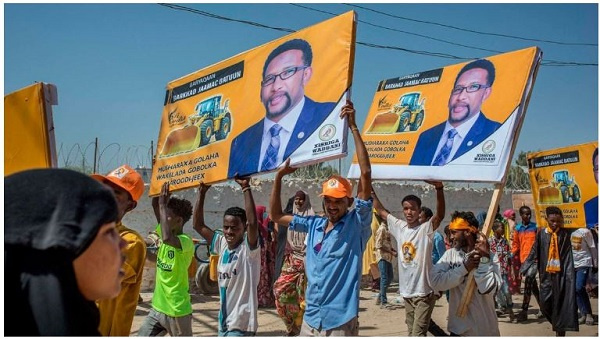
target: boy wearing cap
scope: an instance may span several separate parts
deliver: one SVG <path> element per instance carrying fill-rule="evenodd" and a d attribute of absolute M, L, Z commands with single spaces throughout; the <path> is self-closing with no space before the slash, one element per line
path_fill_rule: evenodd
<path fill-rule="evenodd" d="M 305 262 L 308 285 L 306 291 L 306 308 L 299 336 L 358 336 L 358 326 L 359 284 L 362 270 L 362 257 L 367 242 L 371 235 L 372 207 L 371 192 L 371 168 L 367 152 L 355 122 L 355 111 L 352 104 L 349 100 L 342 110 L 340 117 L 346 117 L 355 142 L 358 161 L 361 170 L 357 198 L 352 199 L 352 186 L 348 180 L 339 176 L 333 176 L 324 183 L 322 193 L 325 216 L 305 216 L 284 214 L 281 205 L 281 181 L 284 176 L 295 171 L 290 165 L 289 159 L 277 173 L 275 178 L 270 201 L 271 219 L 278 224 L 289 226 L 292 231 L 307 232 L 307 245 Z M 357 205 L 354 209 L 348 210 L 355 200 Z"/>
<path fill-rule="evenodd" d="M 401 253 L 398 260 L 399 284 L 399 292 L 405 302 L 406 321 L 409 336 L 426 336 L 430 322 L 431 314 L 435 305 L 436 297 L 429 281 L 429 275 L 432 265 L 432 248 L 434 234 L 445 214 L 445 200 L 443 192 L 443 184 L 439 181 L 425 181 L 435 187 L 437 200 L 436 213 L 427 221 L 421 224 L 419 217 L 421 212 L 421 199 L 413 195 L 405 196 L 401 203 L 406 221 L 398 219 L 387 211 L 373 191 L 374 206 L 379 216 L 387 221 L 391 233 L 397 241 L 398 252 Z"/>
<path fill-rule="evenodd" d="M 128 228 L 121 223 L 124 215 L 135 208 L 144 191 L 144 184 L 141 176 L 128 165 L 122 165 L 105 176 L 97 174 L 91 176 L 113 189 L 118 208 L 117 230 L 123 240 L 127 243 L 123 251 L 125 258 L 122 268 L 124 274 L 119 295 L 112 299 L 97 301 L 100 313 L 100 320 L 99 331 L 102 336 L 129 336 L 138 300 L 146 254 L 146 245 L 140 234 Z"/>
<path fill-rule="evenodd" d="M 139 330 L 138 336 L 158 336 L 167 333 L 171 336 L 192 336 L 192 329 L 191 320 L 192 308 L 189 290 L 188 270 L 193 258 L 194 245 L 191 237 L 183 232 L 184 225 L 192 217 L 192 205 L 188 200 L 169 195 L 169 183 L 165 182 L 162 187 L 160 195 L 151 199 L 156 218 L 159 223 L 156 230 L 160 241 L 157 256 L 155 287 L 152 302 L 152 308 Z"/>
<path fill-rule="evenodd" d="M 495 292 L 500 288 L 502 281 L 498 259 L 490 253 L 489 243 L 484 235 L 478 232 L 479 223 L 472 212 L 461 212 L 457 211 L 452 214 L 452 220 L 449 227 L 452 240 L 452 246 L 432 268 L 430 276 L 432 287 L 436 290 L 450 290 L 450 295 L 448 313 L 448 324 L 447 328 L 451 336 L 500 336 L 497 316 L 495 311 L 494 298 Z M 477 291 L 474 292 L 466 313 L 464 317 L 457 316 L 457 311 L 464 294 L 467 293 L 467 281 L 466 276 L 475 269 L 474 275 Z"/>

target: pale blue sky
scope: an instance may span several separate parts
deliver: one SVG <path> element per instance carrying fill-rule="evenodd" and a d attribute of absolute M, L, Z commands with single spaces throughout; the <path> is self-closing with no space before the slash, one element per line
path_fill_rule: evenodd
<path fill-rule="evenodd" d="M 63 147 L 63 156 L 75 144 L 85 147 L 98 136 L 101 149 L 112 143 L 121 145 L 121 156 L 129 149 L 141 149 L 136 145 L 148 146 L 157 139 L 166 83 L 170 81 L 287 34 L 282 32 L 175 10 L 155 4 L 4 4 L 4 93 L 9 93 L 38 81 L 53 83 L 58 87 L 59 105 L 54 107 L 54 117 L 57 149 Z M 338 14 L 355 9 L 359 19 L 369 23 L 489 50 L 510 51 L 537 45 L 544 51 L 544 59 L 598 64 L 598 4 L 359 4 L 365 7 L 398 16 L 460 27 L 471 30 L 545 40 L 596 44 L 592 46 L 565 45 L 470 33 L 433 25 L 394 18 L 343 4 L 305 4 L 312 8 Z M 598 66 L 561 67 L 541 66 L 517 146 L 517 152 L 552 148 L 598 140 Z M 354 71 L 352 96 L 356 107 L 359 126 L 363 124 L 378 82 L 384 79 L 432 69 L 464 61 L 414 54 L 396 50 L 373 48 L 357 45 Z M 182 4 L 187 7 L 227 17 L 298 30 L 327 19 L 332 16 L 289 4 Z M 471 49 L 360 23 L 357 29 L 357 41 L 473 58 L 490 56 L 497 53 Z M 147 165 L 147 159 L 132 160 L 132 166 Z M 345 174 L 351 156 L 343 160 Z M 102 160 L 106 166 L 110 159 L 106 157 Z M 92 158 L 91 146 L 86 155 Z"/>

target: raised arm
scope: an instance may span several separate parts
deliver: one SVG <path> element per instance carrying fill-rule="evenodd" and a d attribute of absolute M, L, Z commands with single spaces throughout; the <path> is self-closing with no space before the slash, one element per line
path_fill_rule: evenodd
<path fill-rule="evenodd" d="M 347 118 L 348 126 L 353 137 L 356 152 L 361 174 L 357 191 L 357 197 L 362 200 L 367 200 L 371 198 L 372 185 L 371 176 L 371 167 L 367 151 L 355 121 L 355 110 L 352 103 L 349 99 L 341 111 L 340 118 Z"/>
<path fill-rule="evenodd" d="M 250 185 L 250 177 L 245 177 L 241 178 L 236 175 L 235 180 L 241 187 L 244 198 L 246 215 L 248 228 L 247 227 L 247 232 L 248 242 L 251 249 L 255 249 L 258 245 L 258 223 L 257 221 L 255 204 L 253 198 Z"/>
<path fill-rule="evenodd" d="M 281 201 L 281 181 L 284 176 L 288 174 L 293 173 L 296 169 L 290 167 L 290 159 L 288 158 L 285 163 L 283 167 L 278 170 L 275 177 L 269 203 L 270 216 L 272 221 L 281 226 L 288 226 L 293 219 L 293 215 L 289 214 L 285 214 L 282 210 Z"/>
<path fill-rule="evenodd" d="M 433 230 L 436 230 L 439 226 L 444 217 L 445 213 L 445 198 L 443 190 L 444 189 L 443 182 L 439 181 L 426 180 L 425 182 L 430 184 L 434 186 L 436 190 L 437 203 L 436 207 L 436 211 L 434 215 L 431 220 Z"/>
<path fill-rule="evenodd" d="M 198 195 L 193 212 L 193 226 L 194 230 L 200 234 L 210 245 L 212 242 L 214 234 L 214 231 L 205 225 L 204 216 L 204 205 L 206 193 L 211 186 L 201 183 L 198 189 Z"/>
<path fill-rule="evenodd" d="M 154 213 L 157 223 L 160 223 L 160 219 L 159 200 L 159 196 L 156 196 L 152 198 L 152 205 Z"/>
<path fill-rule="evenodd" d="M 169 183 L 165 182 L 161 188 L 161 192 L 159 198 L 159 207 L 161 230 L 162 234 L 161 235 L 163 243 L 167 244 L 176 248 L 181 249 L 181 243 L 178 237 L 173 234 L 167 215 L 167 205 L 170 197 L 169 188 Z"/>
<path fill-rule="evenodd" d="M 373 198 L 373 206 L 375 209 L 380 218 L 387 222 L 387 218 L 389 213 L 382 204 L 378 197 L 373 188 L 371 190 L 371 195 Z"/>

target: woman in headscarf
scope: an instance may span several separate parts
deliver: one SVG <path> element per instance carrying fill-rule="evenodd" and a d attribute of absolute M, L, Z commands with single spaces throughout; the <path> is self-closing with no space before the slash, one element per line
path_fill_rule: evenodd
<path fill-rule="evenodd" d="M 81 173 L 63 169 L 39 169 L 20 172 L 5 178 L 5 225 L 4 229 L 5 247 L 5 305 L 9 305 L 4 315 L 5 336 L 98 336 L 99 314 L 95 300 L 114 297 L 119 293 L 123 259 L 121 251 L 125 244 L 116 230 L 117 206 L 112 191 L 97 181 Z"/>
<path fill-rule="evenodd" d="M 261 247 L 261 259 L 260 280 L 257 288 L 258 292 L 258 307 L 270 307 L 274 306 L 274 297 L 272 289 L 272 284 L 275 267 L 275 243 L 269 228 L 269 224 L 270 220 L 266 211 L 266 207 L 262 205 L 258 205 L 255 209 L 259 228 L 259 243 Z"/>
<path fill-rule="evenodd" d="M 273 287 L 276 307 L 279 315 L 285 323 L 288 336 L 296 336 L 300 333 L 300 329 L 305 306 L 304 302 L 305 298 L 306 280 L 304 261 L 306 250 L 306 233 L 296 231 L 287 229 L 287 242 L 283 265 L 280 275 Z M 309 216 L 314 214 L 308 194 L 303 191 L 297 191 L 294 197 L 293 209 L 293 213 L 303 216 Z"/>

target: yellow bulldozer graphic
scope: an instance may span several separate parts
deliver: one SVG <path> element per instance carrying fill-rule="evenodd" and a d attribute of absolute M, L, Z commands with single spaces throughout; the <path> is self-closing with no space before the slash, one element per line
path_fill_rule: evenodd
<path fill-rule="evenodd" d="M 376 115 L 370 127 L 367 129 L 366 134 L 389 134 L 412 131 L 416 131 L 422 124 L 425 116 L 425 98 L 422 98 L 420 92 L 407 93 L 401 96 L 398 103 L 389 111 Z"/>
<path fill-rule="evenodd" d="M 217 141 L 225 139 L 230 132 L 232 119 L 229 109 L 229 100 L 225 100 L 224 105 L 221 106 L 222 95 L 217 95 L 204 100 L 197 104 L 195 110 L 195 114 L 189 116 L 187 124 L 183 127 L 172 131 L 168 134 L 161 152 L 162 157 L 194 150 L 207 145 L 213 141 Z"/>
<path fill-rule="evenodd" d="M 579 186 L 575 181 L 574 177 L 569 177 L 569 172 L 566 170 L 562 170 L 553 172 L 553 176 L 549 186 L 541 187 L 539 189 L 539 204 L 557 204 L 573 202 L 579 202 L 581 198 L 581 194 Z"/>

